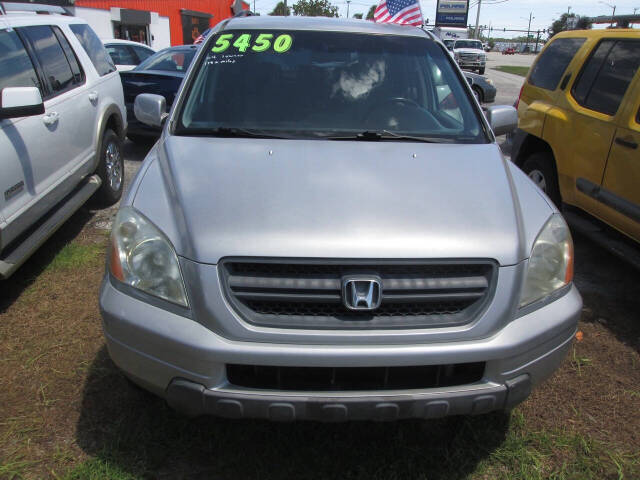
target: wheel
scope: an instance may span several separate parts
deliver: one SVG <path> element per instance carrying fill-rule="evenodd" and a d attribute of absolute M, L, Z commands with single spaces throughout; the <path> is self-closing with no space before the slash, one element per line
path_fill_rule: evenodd
<path fill-rule="evenodd" d="M 528 176 L 539 188 L 545 192 L 559 209 L 561 205 L 561 200 L 555 163 L 551 154 L 544 152 L 539 152 L 533 154 L 526 159 L 522 167 L 522 169 Z"/>
<path fill-rule="evenodd" d="M 475 96 L 479 103 L 482 104 L 484 100 L 483 92 L 482 91 L 479 87 L 475 86 L 473 86 L 472 89 Z"/>
<path fill-rule="evenodd" d="M 108 206 L 117 202 L 121 197 L 123 191 L 124 177 L 124 161 L 122 151 L 122 143 L 120 138 L 112 130 L 106 129 L 103 135 L 99 156 L 100 160 L 96 172 L 102 181 L 102 183 L 96 194 L 96 199 L 99 204 L 103 206 Z"/>
<path fill-rule="evenodd" d="M 481 67 L 483 68 L 478 69 L 478 73 L 481 75 L 484 75 L 485 73 L 485 71 L 486 67 Z"/>

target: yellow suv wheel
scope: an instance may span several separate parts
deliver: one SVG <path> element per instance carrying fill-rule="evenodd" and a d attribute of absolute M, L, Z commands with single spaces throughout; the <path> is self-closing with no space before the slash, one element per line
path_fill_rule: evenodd
<path fill-rule="evenodd" d="M 545 152 L 539 152 L 533 154 L 526 159 L 522 167 L 522 169 L 527 175 L 539 188 L 545 192 L 559 209 L 561 205 L 561 198 L 559 188 L 555 163 L 552 155 Z"/>

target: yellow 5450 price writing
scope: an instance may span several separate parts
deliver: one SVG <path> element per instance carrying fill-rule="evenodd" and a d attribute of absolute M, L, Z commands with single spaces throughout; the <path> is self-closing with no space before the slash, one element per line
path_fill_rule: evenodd
<path fill-rule="evenodd" d="M 213 53 L 221 53 L 225 51 L 231 46 L 243 53 L 250 49 L 255 52 L 263 52 L 268 50 L 272 47 L 276 53 L 283 53 L 289 50 L 292 45 L 292 37 L 287 34 L 281 34 L 273 40 L 274 34 L 262 33 L 256 36 L 252 46 L 252 34 L 240 34 L 233 42 L 234 34 L 223 34 L 218 37 L 212 49 Z"/>

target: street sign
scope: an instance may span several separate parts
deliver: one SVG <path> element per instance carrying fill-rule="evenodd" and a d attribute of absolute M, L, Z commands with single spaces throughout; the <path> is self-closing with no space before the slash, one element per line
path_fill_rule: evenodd
<path fill-rule="evenodd" d="M 436 18 L 436 27 L 467 27 L 469 5 L 467 0 L 439 0 L 437 5 Z"/>

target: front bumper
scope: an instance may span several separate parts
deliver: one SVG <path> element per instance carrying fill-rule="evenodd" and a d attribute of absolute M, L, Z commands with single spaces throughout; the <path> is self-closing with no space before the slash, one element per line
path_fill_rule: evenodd
<path fill-rule="evenodd" d="M 497 91 L 496 87 L 490 85 L 486 90 L 485 103 L 490 103 L 494 102 L 496 97 Z"/>
<path fill-rule="evenodd" d="M 229 340 L 218 335 L 195 321 L 143 302 L 120 291 L 106 278 L 102 286 L 100 302 L 107 345 L 112 359 L 134 381 L 164 398 L 174 407 L 190 414 L 212 414 L 229 417 L 267 418 L 274 420 L 308 419 L 325 421 L 378 419 L 427 418 L 448 415 L 481 413 L 512 407 L 526 398 L 531 388 L 549 376 L 560 364 L 570 347 L 581 311 L 582 301 L 574 286 L 560 298 L 539 309 L 514 320 L 493 336 L 480 340 L 403 345 L 319 345 L 277 344 Z M 357 367 L 435 365 L 460 362 L 487 362 L 482 380 L 474 384 L 421 390 L 309 392 L 262 390 L 235 387 L 226 380 L 226 364 L 314 367 Z"/>
<path fill-rule="evenodd" d="M 487 62 L 458 60 L 458 65 L 462 68 L 484 68 L 486 67 L 486 63 Z"/>

